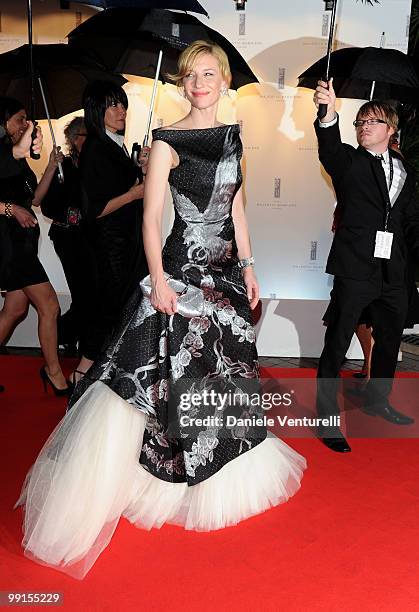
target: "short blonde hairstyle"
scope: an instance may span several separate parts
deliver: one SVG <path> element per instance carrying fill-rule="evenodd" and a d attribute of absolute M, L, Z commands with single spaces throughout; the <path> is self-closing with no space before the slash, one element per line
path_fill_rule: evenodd
<path fill-rule="evenodd" d="M 393 106 L 385 102 L 378 100 L 373 100 L 363 104 L 357 112 L 356 119 L 367 118 L 371 115 L 377 116 L 383 120 L 392 128 L 396 131 L 398 130 L 398 124 L 399 120 L 398 115 Z"/>
<path fill-rule="evenodd" d="M 193 68 L 198 58 L 203 55 L 209 54 L 216 58 L 219 66 L 222 77 L 229 87 L 231 83 L 232 77 L 228 58 L 224 50 L 218 45 L 214 43 L 202 40 L 197 40 L 192 43 L 186 48 L 181 53 L 178 60 L 178 72 L 172 75 L 170 73 L 166 75 L 168 79 L 174 81 L 177 87 L 182 87 L 184 78 Z"/>

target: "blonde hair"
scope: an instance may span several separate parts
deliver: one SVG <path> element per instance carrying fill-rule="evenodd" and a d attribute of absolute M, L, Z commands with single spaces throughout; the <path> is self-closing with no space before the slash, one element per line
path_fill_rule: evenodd
<path fill-rule="evenodd" d="M 359 109 L 356 116 L 357 120 L 361 118 L 366 118 L 372 114 L 382 119 L 391 127 L 396 131 L 398 130 L 398 124 L 399 120 L 398 115 L 396 111 L 393 106 L 385 102 L 378 100 L 373 100 L 363 104 Z"/>
<path fill-rule="evenodd" d="M 177 87 L 182 87 L 184 78 L 193 68 L 198 58 L 203 55 L 208 54 L 212 55 L 217 60 L 220 70 L 223 79 L 229 88 L 232 78 L 228 58 L 224 50 L 218 45 L 214 43 L 202 40 L 197 40 L 192 43 L 186 48 L 181 53 L 178 60 L 178 72 L 175 74 L 166 74 L 167 78 L 175 83 Z"/>

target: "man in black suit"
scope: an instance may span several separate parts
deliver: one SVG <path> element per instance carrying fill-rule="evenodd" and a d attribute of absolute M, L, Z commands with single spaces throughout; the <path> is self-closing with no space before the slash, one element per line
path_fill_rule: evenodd
<path fill-rule="evenodd" d="M 335 276 L 331 299 L 330 317 L 325 336 L 325 342 L 318 369 L 317 411 L 320 417 L 339 415 L 337 396 L 339 371 L 362 311 L 368 305 L 371 313 L 374 343 L 371 365 L 371 379 L 366 388 L 364 410 L 367 414 L 381 417 L 395 424 L 404 425 L 414 423 L 413 419 L 397 411 L 389 404 L 388 397 L 391 390 L 407 308 L 407 296 L 406 281 L 408 249 L 417 257 L 419 253 L 419 206 L 416 193 L 414 175 L 399 155 L 389 148 L 389 140 L 397 130 L 397 115 L 390 105 L 376 101 L 367 102 L 359 110 L 354 122 L 359 148 L 341 142 L 338 116 L 335 111 L 336 98 L 331 80 L 328 84 L 321 80 L 314 95 L 314 105 L 327 104 L 327 113 L 323 119 L 314 121 L 319 147 L 319 159 L 331 178 L 342 213 L 329 255 L 326 272 Z M 347 452 L 351 450 L 339 427 L 319 427 L 319 435 L 327 447 L 338 452 Z"/>

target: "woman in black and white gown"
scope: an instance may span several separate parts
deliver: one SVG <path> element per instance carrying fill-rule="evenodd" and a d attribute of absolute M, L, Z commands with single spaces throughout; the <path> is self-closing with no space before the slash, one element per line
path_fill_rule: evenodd
<path fill-rule="evenodd" d="M 25 504 L 24 548 L 27 555 L 81 578 L 109 541 L 121 515 L 146 530 L 172 522 L 194 530 L 219 530 L 285 501 L 299 489 L 306 460 L 263 427 L 249 425 L 244 427 L 229 426 L 224 417 L 230 413 L 247 418 L 260 416 L 262 410 L 248 405 L 236 409 L 211 403 L 185 412 L 191 417 L 215 417 L 211 424 L 182 424 L 182 406 L 174 398 L 179 389 L 188 393 L 212 390 L 243 393 L 248 389 L 257 390 L 259 370 L 250 310 L 258 303 L 258 285 L 253 270 L 249 238 L 243 205 L 241 166 L 242 147 L 238 125 L 221 125 L 215 119 L 220 93 L 227 91 L 231 76 L 225 53 L 218 46 L 198 41 L 183 52 L 179 62 L 179 74 L 175 77 L 191 104 L 191 113 L 174 125 L 154 131 L 145 189 L 144 244 L 150 273 L 128 303 L 113 341 L 77 386 L 68 412 L 47 442 L 29 474 L 20 501 Z M 176 214 L 173 227 L 161 253 L 161 222 L 167 179 L 170 185 Z"/>

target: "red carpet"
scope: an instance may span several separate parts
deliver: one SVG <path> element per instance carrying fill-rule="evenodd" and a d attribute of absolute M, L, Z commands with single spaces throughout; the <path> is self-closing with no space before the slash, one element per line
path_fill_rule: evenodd
<path fill-rule="evenodd" d="M 288 503 L 249 520 L 236 527 L 212 533 L 193 533 L 171 526 L 149 532 L 139 530 L 122 520 L 109 547 L 102 555 L 84 581 L 80 582 L 29 561 L 21 554 L 21 512 L 12 510 L 27 470 L 35 458 L 43 442 L 64 413 L 65 401 L 44 393 L 37 375 L 41 362 L 38 358 L 0 356 L 0 381 L 8 387 L 0 397 L 2 421 L 1 438 L 2 459 L 0 465 L 2 476 L 0 559 L 0 591 L 63 592 L 65 610 L 78 611 L 185 610 L 276 611 L 372 611 L 417 610 L 417 590 L 419 534 L 418 519 L 419 489 L 419 445 L 417 440 L 351 440 L 353 453 L 344 456 L 332 453 L 314 439 L 298 439 L 290 444 L 307 457 L 308 466 L 300 492 Z M 303 377 L 302 370 L 294 370 L 294 376 Z M 275 376 L 285 376 L 285 372 L 276 370 Z"/>

